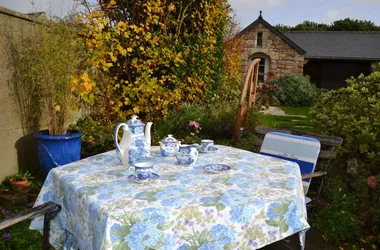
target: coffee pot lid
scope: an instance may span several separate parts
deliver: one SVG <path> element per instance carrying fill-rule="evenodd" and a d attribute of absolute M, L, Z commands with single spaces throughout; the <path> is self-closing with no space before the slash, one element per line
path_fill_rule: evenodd
<path fill-rule="evenodd" d="M 127 121 L 127 125 L 130 126 L 140 126 L 145 125 L 144 123 L 137 119 L 137 115 L 133 114 L 131 117 L 131 119 Z"/>

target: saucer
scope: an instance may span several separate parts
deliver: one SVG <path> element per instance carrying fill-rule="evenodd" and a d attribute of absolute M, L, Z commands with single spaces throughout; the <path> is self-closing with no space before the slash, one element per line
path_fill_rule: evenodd
<path fill-rule="evenodd" d="M 224 173 L 231 169 L 229 166 L 221 164 L 208 164 L 210 165 L 206 165 L 202 168 L 207 172 L 212 173 Z"/>
<path fill-rule="evenodd" d="M 218 148 L 214 146 L 210 146 L 208 150 L 205 150 L 201 147 L 198 148 L 198 151 L 201 153 L 213 153 L 219 150 L 218 149 Z"/>
<path fill-rule="evenodd" d="M 146 180 L 140 180 L 134 175 L 129 175 L 128 178 L 130 181 L 137 183 L 146 183 L 157 179 L 161 176 L 157 175 L 159 174 L 153 173 L 151 174 L 151 178 Z"/>

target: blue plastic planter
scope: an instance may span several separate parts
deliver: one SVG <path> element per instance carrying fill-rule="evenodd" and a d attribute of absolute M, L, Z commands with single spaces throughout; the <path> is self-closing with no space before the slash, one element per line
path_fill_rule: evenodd
<path fill-rule="evenodd" d="M 77 131 L 70 131 L 65 135 L 49 135 L 48 130 L 43 130 L 33 134 L 37 141 L 38 157 L 41 168 L 46 176 L 52 168 L 60 166 L 76 161 L 80 159 L 81 147 L 81 138 L 83 134 Z"/>

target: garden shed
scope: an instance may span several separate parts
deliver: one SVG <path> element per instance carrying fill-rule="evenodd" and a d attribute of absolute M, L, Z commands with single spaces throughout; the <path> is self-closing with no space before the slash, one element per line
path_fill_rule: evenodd
<path fill-rule="evenodd" d="M 245 72 L 248 63 L 253 59 L 258 58 L 262 59 L 260 70 L 261 75 L 260 80 L 264 80 L 268 72 L 271 72 L 278 76 L 291 73 L 302 73 L 310 76 L 312 81 L 320 88 L 331 89 L 341 88 L 346 86 L 345 80 L 351 76 L 358 77 L 360 74 L 369 75 L 374 68 L 377 61 L 380 61 L 380 32 L 365 32 L 361 31 L 353 32 L 338 31 L 316 32 L 295 31 L 287 32 L 280 32 L 262 18 L 261 13 L 257 20 L 240 32 L 243 37 L 242 66 L 242 72 Z"/>

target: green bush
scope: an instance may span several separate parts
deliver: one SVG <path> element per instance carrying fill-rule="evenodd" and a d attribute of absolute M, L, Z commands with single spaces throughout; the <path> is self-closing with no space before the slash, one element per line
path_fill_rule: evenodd
<path fill-rule="evenodd" d="M 322 234 L 325 239 L 329 241 L 338 242 L 344 240 L 354 240 L 359 235 L 361 223 L 358 216 L 358 212 L 360 207 L 359 200 L 363 190 L 367 191 L 366 185 L 363 186 L 363 182 L 361 178 L 358 178 L 348 181 L 348 176 L 340 174 L 345 172 L 346 169 L 345 158 L 339 158 L 329 166 L 329 173 L 325 181 L 325 183 L 321 197 L 325 204 L 320 206 L 316 213 L 312 215 L 311 221 L 311 226 L 317 228 Z M 361 171 L 360 175 L 365 175 Z"/>
<path fill-rule="evenodd" d="M 374 72 L 368 76 L 361 75 L 357 78 L 347 79 L 348 87 L 323 93 L 318 99 L 316 104 L 311 113 L 314 118 L 316 124 L 327 134 L 341 136 L 344 140 L 343 144 L 339 149 L 346 158 L 355 158 L 359 163 L 356 171 L 352 172 L 347 169 L 343 169 L 335 174 L 331 174 L 328 176 L 334 176 L 333 181 L 341 178 L 348 188 L 347 195 L 352 196 L 356 199 L 356 203 L 357 209 L 356 213 L 358 220 L 364 225 L 367 230 L 370 229 L 373 233 L 378 234 L 380 230 L 379 226 L 380 220 L 380 187 L 379 183 L 380 143 L 379 137 L 380 125 L 380 72 Z M 370 186 L 367 182 L 369 177 L 377 179 L 377 184 L 375 188 Z M 334 220 L 334 214 L 330 214 L 328 220 Z M 327 231 L 330 225 L 323 226 Z M 337 202 L 333 199 L 330 204 Z M 341 174 L 349 172 L 348 175 Z M 349 226 L 343 228 L 348 230 Z M 326 190 L 327 193 L 332 192 Z"/>
<path fill-rule="evenodd" d="M 103 122 L 93 120 L 91 117 L 89 117 L 82 119 L 78 120 L 76 124 L 71 126 L 71 129 L 77 130 L 83 132 L 82 141 L 82 158 L 101 153 L 111 150 L 115 148 L 113 139 L 112 135 L 113 135 L 114 128 L 117 124 L 111 124 L 110 122 L 106 122 L 102 123 Z"/>
<path fill-rule="evenodd" d="M 282 105 L 291 106 L 312 106 L 314 103 L 317 96 L 317 89 L 315 85 L 310 82 L 310 77 L 306 76 L 299 75 L 294 73 L 295 74 L 281 76 L 273 79 L 270 83 L 273 87 L 273 91 L 269 93 L 278 99 Z"/>
<path fill-rule="evenodd" d="M 182 140 L 185 143 L 200 143 L 201 139 L 206 138 L 231 140 L 234 132 L 237 110 L 237 106 L 226 102 L 218 102 L 212 105 L 186 104 L 178 110 L 170 112 L 169 115 L 159 120 L 154 120 L 152 130 L 152 145 L 159 145 L 159 141 L 167 137 L 168 134 L 173 134 L 174 138 Z M 83 132 L 82 143 L 82 157 L 86 157 L 108 151 L 114 149 L 113 132 L 117 123 L 95 121 L 90 117 L 78 121 L 78 122 L 70 128 Z M 258 117 L 256 113 L 251 113 L 249 117 L 249 128 L 253 130 L 257 122 Z M 194 127 L 189 125 L 190 121 L 194 121 L 200 124 L 199 134 Z M 148 120 L 143 119 L 144 123 Z M 127 120 L 119 122 L 126 122 Z"/>
<path fill-rule="evenodd" d="M 154 124 L 154 131 L 153 142 L 156 146 L 158 142 L 163 139 L 169 134 L 173 134 L 175 138 L 180 139 L 187 143 L 195 142 L 200 143 L 201 139 L 206 138 L 227 140 L 231 140 L 234 132 L 237 110 L 237 105 L 234 105 L 228 102 L 219 102 L 212 105 L 208 105 L 188 104 L 183 106 L 183 108 L 172 112 L 165 118 L 159 121 Z M 253 129 L 257 122 L 257 113 L 251 113 L 249 120 L 249 128 Z M 201 129 L 199 130 L 199 134 L 197 134 L 194 128 L 188 124 L 191 121 L 195 121 L 200 124 Z"/>
<path fill-rule="evenodd" d="M 326 134 L 330 134 L 343 137 L 344 141 L 342 148 L 343 152 L 363 157 L 376 164 L 380 162 L 380 77 L 380 72 L 375 72 L 368 76 L 361 75 L 357 78 L 347 79 L 348 87 L 330 91 L 321 95 L 318 99 L 316 104 L 311 112 L 316 122 Z"/>
<path fill-rule="evenodd" d="M 352 240 L 359 235 L 360 231 L 360 221 L 356 218 L 355 214 L 356 210 L 356 202 L 352 197 L 345 193 L 339 191 L 339 188 L 337 188 L 333 191 L 336 192 L 340 197 L 334 200 L 334 202 L 329 205 L 318 213 L 313 216 L 312 222 L 312 226 L 316 228 L 322 232 L 324 238 L 328 241 L 338 242 L 344 240 Z"/>

